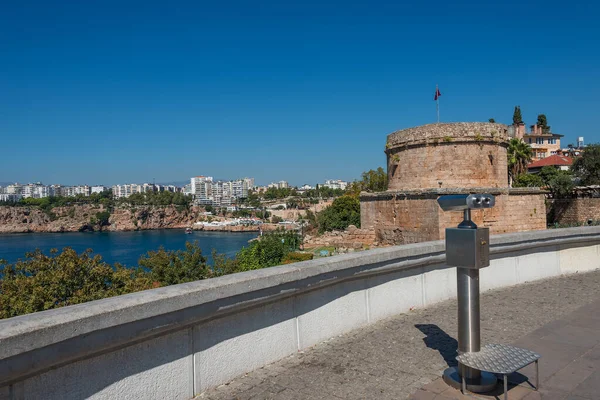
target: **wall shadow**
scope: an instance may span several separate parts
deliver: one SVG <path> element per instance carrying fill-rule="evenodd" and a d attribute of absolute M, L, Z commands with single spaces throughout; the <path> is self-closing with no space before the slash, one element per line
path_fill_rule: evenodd
<path fill-rule="evenodd" d="M 436 325 L 432 324 L 417 324 L 414 326 L 427 336 L 423 340 L 426 346 L 439 352 L 449 367 L 454 367 L 458 365 L 457 360 L 456 362 L 458 344 L 457 340 L 452 337 Z"/>

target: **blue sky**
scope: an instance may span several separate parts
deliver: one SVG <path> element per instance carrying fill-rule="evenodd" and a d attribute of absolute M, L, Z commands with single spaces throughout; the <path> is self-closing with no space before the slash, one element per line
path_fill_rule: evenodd
<path fill-rule="evenodd" d="M 598 119 L 600 85 L 599 24 L 600 5 L 593 1 L 420 2 L 284 1 L 243 2 L 21 1 L 4 3 L 0 18 L 0 181 L 107 184 L 150 181 L 180 181 L 197 174 L 229 179 L 252 175 L 261 184 L 284 179 L 295 185 L 333 179 L 355 180 L 363 171 L 385 165 L 384 146 L 388 132 L 435 121 L 434 84 L 439 83 L 442 96 L 440 100 L 441 121 L 486 121 L 511 122 L 513 107 L 520 104 L 526 124 L 533 124 L 538 113 L 545 113 L 554 132 L 565 134 L 565 145 L 584 135 L 586 143 L 600 142 Z"/>

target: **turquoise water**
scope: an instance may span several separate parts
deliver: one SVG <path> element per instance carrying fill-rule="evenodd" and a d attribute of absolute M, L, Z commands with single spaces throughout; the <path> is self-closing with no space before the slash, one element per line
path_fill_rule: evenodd
<path fill-rule="evenodd" d="M 258 236 L 257 233 L 198 232 L 190 234 L 185 234 L 184 230 L 176 229 L 172 230 L 159 230 L 127 232 L 54 233 L 0 234 L 0 258 L 12 262 L 24 257 L 26 252 L 32 251 L 38 248 L 48 255 L 51 248 L 71 247 L 79 253 L 89 248 L 93 250 L 95 254 L 100 254 L 106 262 L 111 263 L 117 262 L 129 266 L 136 266 L 140 256 L 152 250 L 156 250 L 161 246 L 168 250 L 184 249 L 186 241 L 197 241 L 206 256 L 210 255 L 213 249 L 232 257 L 243 247 L 248 245 L 249 240 Z M 211 264 L 213 261 L 208 257 Z"/>

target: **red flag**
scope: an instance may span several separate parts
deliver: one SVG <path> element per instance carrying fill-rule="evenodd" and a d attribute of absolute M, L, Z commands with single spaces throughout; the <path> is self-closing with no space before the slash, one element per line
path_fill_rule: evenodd
<path fill-rule="evenodd" d="M 437 89 L 436 87 L 436 91 L 434 97 L 434 101 L 437 101 L 439 96 L 441 96 L 441 94 L 438 87 Z"/>

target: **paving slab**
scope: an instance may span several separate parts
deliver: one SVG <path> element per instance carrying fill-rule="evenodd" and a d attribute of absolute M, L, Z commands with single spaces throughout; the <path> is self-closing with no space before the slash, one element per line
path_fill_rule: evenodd
<path fill-rule="evenodd" d="M 518 384 L 510 384 L 508 392 L 510 400 L 522 399 L 529 400 L 542 399 L 546 400 L 563 399 L 591 400 L 600 398 L 600 330 L 597 326 L 597 310 L 600 310 L 600 298 L 571 312 L 537 329 L 515 341 L 515 345 L 540 353 L 540 391 L 532 391 L 535 374 L 533 364 L 510 376 L 509 381 L 515 382 L 514 377 L 519 376 Z M 433 383 L 425 386 L 413 395 L 411 399 L 426 398 L 427 394 L 421 392 L 458 399 L 470 399 L 474 397 L 463 395 L 460 391 L 452 389 L 439 393 L 444 384 L 443 379 L 438 379 Z M 494 392 L 476 395 L 482 399 L 492 399 L 503 398 L 503 390 L 497 388 Z"/>
<path fill-rule="evenodd" d="M 455 364 L 457 342 L 456 301 L 452 300 L 424 309 L 419 309 L 384 320 L 329 340 L 235 379 L 229 383 L 202 393 L 196 398 L 213 400 L 256 399 L 406 399 L 411 398 L 428 400 L 469 399 L 456 390 L 447 387 L 439 377 L 445 368 Z M 541 352 L 540 373 L 543 388 L 538 392 L 532 391 L 528 383 L 510 387 L 509 399 L 566 399 L 568 395 L 590 400 L 590 393 L 599 394 L 600 348 L 598 342 L 600 326 L 600 293 L 600 270 L 588 273 L 569 275 L 481 293 L 481 315 L 482 343 L 507 343 Z M 556 375 L 556 383 L 564 382 L 563 390 L 543 386 L 544 382 Z M 532 377 L 533 368 L 522 370 L 523 378 Z M 484 398 L 497 399 L 503 397 L 496 395 Z"/>

